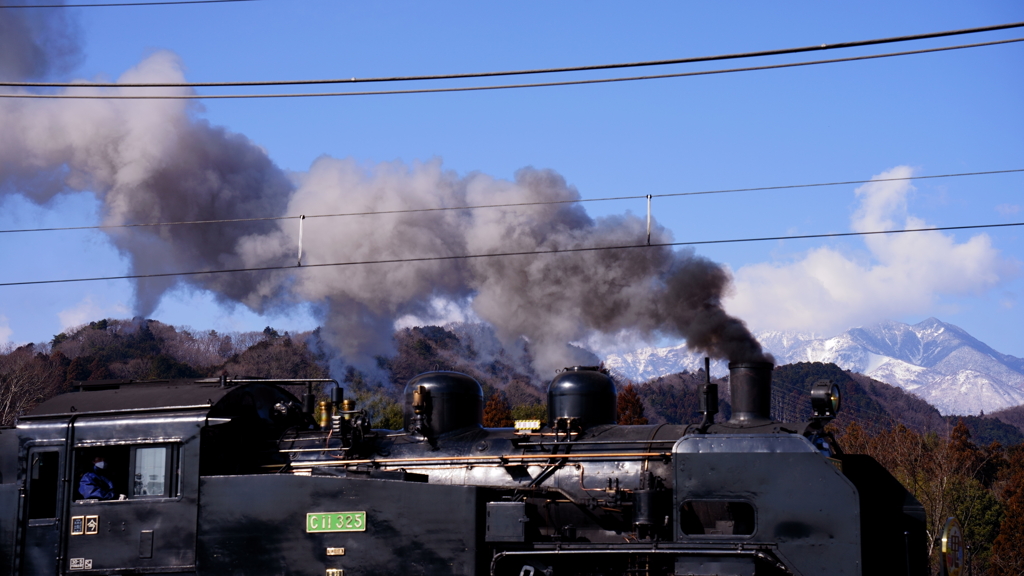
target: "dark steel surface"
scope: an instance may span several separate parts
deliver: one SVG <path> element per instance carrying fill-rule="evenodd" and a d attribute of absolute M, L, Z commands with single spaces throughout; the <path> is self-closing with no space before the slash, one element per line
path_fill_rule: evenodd
<path fill-rule="evenodd" d="M 769 362 L 729 363 L 730 374 L 729 379 L 732 415 L 729 421 L 732 425 L 755 426 L 771 422 L 770 410 L 771 406 L 771 378 L 774 365 Z"/>
<path fill-rule="evenodd" d="M 86 558 L 92 561 L 93 569 L 105 571 L 146 570 L 156 572 L 179 570 L 191 570 L 195 563 L 195 545 L 200 449 L 200 432 L 206 416 L 200 413 L 143 418 L 112 418 L 108 416 L 84 416 L 75 423 L 75 446 L 100 449 L 118 442 L 136 446 L 160 445 L 170 447 L 177 455 L 171 467 L 176 480 L 174 489 L 167 496 L 151 498 L 135 497 L 129 485 L 114 486 L 130 495 L 126 501 L 72 500 L 68 516 L 98 516 L 99 533 L 68 536 L 67 558 Z M 143 538 L 152 538 L 152 552 L 147 558 L 139 555 Z M 117 430 L 116 438 L 111 438 L 110 430 Z M 77 486 L 77 476 L 73 485 Z"/>
<path fill-rule="evenodd" d="M 578 366 L 566 369 L 555 376 L 548 388 L 548 424 L 552 425 L 560 418 L 576 418 L 584 428 L 616 423 L 616 390 L 613 382 L 607 374 L 593 367 L 582 367 Z"/>
<path fill-rule="evenodd" d="M 18 443 L 17 430 L 14 428 L 0 427 L 0 485 L 7 483 L 14 483 L 17 477 L 18 465 L 17 455 L 18 449 Z"/>
<path fill-rule="evenodd" d="M 183 381 L 176 383 L 164 383 L 148 384 L 138 383 L 126 384 L 114 389 L 84 390 L 59 395 L 39 405 L 22 419 L 28 419 L 77 413 L 90 413 L 109 412 L 121 410 L 139 410 L 203 406 L 211 406 L 233 389 L 221 388 L 218 384 L 196 383 L 192 381 Z"/>
<path fill-rule="evenodd" d="M 485 538 L 486 542 L 525 542 L 525 525 L 528 521 L 525 502 L 489 502 L 486 506 L 486 517 Z"/>
<path fill-rule="evenodd" d="M 0 485 L 0 574 L 14 574 L 15 545 L 17 530 L 17 516 L 19 492 L 18 487 L 14 482 Z"/>
<path fill-rule="evenodd" d="M 60 553 L 61 531 L 64 524 L 61 512 L 65 498 L 63 493 L 51 489 L 41 494 L 37 491 L 49 482 L 36 483 L 29 478 L 30 462 L 40 454 L 47 453 L 56 455 L 44 474 L 41 470 L 40 479 L 53 478 L 53 487 L 59 486 L 60 472 L 65 463 L 65 451 L 63 446 L 35 446 L 27 441 L 24 449 L 19 452 L 24 466 L 19 472 L 18 483 L 24 494 L 24 498 L 19 498 L 21 506 L 18 512 L 21 523 L 21 556 L 18 560 L 18 569 L 24 574 L 46 576 L 57 574 Z M 35 509 L 46 510 L 46 514 L 37 513 Z"/>
<path fill-rule="evenodd" d="M 430 372 L 415 377 L 409 381 L 405 389 L 405 398 L 404 425 L 406 430 L 410 430 L 414 417 L 412 406 L 414 392 L 422 385 L 429 393 L 425 417 L 431 432 L 435 436 L 466 428 L 481 428 L 483 421 L 483 392 L 479 383 L 471 377 L 457 372 Z"/>
<path fill-rule="evenodd" d="M 19 492 L 17 483 L 18 463 L 18 437 L 14 428 L 0 428 L 0 574 L 14 574 L 15 546 Z"/>
<path fill-rule="evenodd" d="M 261 575 L 300 576 L 323 575 L 328 568 L 341 568 L 348 574 L 364 576 L 421 575 L 469 575 L 485 573 L 478 564 L 484 560 L 478 553 L 482 531 L 478 488 L 463 486 L 445 486 L 385 480 L 266 475 L 257 477 L 232 476 L 203 478 L 200 487 L 200 501 L 198 574 L 205 576 L 248 576 Z M 366 531 L 359 532 L 306 533 L 306 513 L 366 511 Z M 345 556 L 326 556 L 327 547 L 345 547 Z"/>
<path fill-rule="evenodd" d="M 675 573 L 691 576 L 754 576 L 756 567 L 754 557 L 724 557 L 718 556 L 704 556 L 682 557 L 676 560 Z"/>
<path fill-rule="evenodd" d="M 49 576 L 58 574 L 59 540 L 61 523 L 57 518 L 43 521 L 30 521 L 25 530 L 24 546 L 22 552 L 23 556 L 20 566 L 21 574 L 35 576 Z"/>
<path fill-rule="evenodd" d="M 844 474 L 856 485 L 860 493 L 861 530 L 864 555 L 864 574 L 905 573 L 904 566 L 909 566 L 912 576 L 925 576 L 929 574 L 925 512 L 920 503 L 883 467 L 871 457 L 863 455 L 843 455 L 842 460 Z M 900 569 L 893 573 L 894 567 Z"/>
<path fill-rule="evenodd" d="M 17 484 L 0 484 L 0 533 L 4 538 L 0 550 L 13 550 L 16 542 L 23 542 L 17 574 L 28 575 L 67 573 L 74 558 L 92 569 L 73 570 L 69 573 L 97 574 L 128 573 L 149 574 L 194 572 L 199 478 L 201 463 L 200 438 L 206 438 L 208 459 L 223 468 L 244 459 L 251 470 L 262 471 L 259 466 L 285 429 L 306 426 L 308 418 L 298 410 L 295 397 L 278 387 L 262 382 L 223 387 L 207 382 L 171 384 L 162 382 L 153 384 L 132 384 L 113 389 L 108 382 L 99 389 L 87 387 L 52 401 L 34 417 L 19 422 L 13 455 L 10 449 L 14 430 L 3 430 L 1 474 L 12 460 L 21 464 Z M 28 498 L 11 497 L 28 485 L 26 466 L 33 451 L 65 451 L 66 446 L 72 447 L 71 458 L 61 458 L 61 489 L 50 496 L 56 500 L 57 518 L 25 520 Z M 169 493 L 159 497 L 135 497 L 131 491 L 131 456 L 133 449 L 155 445 L 166 446 L 171 452 Z M 94 455 L 105 455 L 112 461 L 106 472 L 116 478 L 115 489 L 130 496 L 124 501 L 96 501 L 74 500 L 80 477 L 90 466 Z M 71 534 L 71 517 L 98 517 L 95 534 Z M 13 515 L 23 518 L 20 539 L 10 534 L 13 525 L 3 520 Z M 110 411 L 102 411 L 102 400 L 111 400 Z M 77 408 L 69 417 L 62 414 L 72 406 Z"/>
<path fill-rule="evenodd" d="M 509 550 L 496 553 L 492 561 L 490 574 L 498 576 L 523 576 L 525 567 L 531 567 L 535 576 L 546 574 L 635 574 L 658 575 L 677 574 L 681 576 L 735 576 L 734 572 L 722 570 L 718 572 L 693 572 L 694 564 L 687 560 L 716 558 L 720 560 L 719 567 L 737 565 L 736 561 L 750 565 L 761 559 L 764 564 L 777 565 L 774 547 L 762 545 L 747 545 L 741 548 L 729 543 L 711 543 L 696 545 L 674 543 L 597 545 L 561 543 L 556 546 L 537 546 L 531 550 Z M 683 570 L 672 571 L 673 567 L 681 565 Z M 774 576 L 786 572 L 769 572 Z"/>
<path fill-rule="evenodd" d="M 675 523 L 675 540 L 679 542 L 703 542 L 728 539 L 746 544 L 771 544 L 777 546 L 779 559 L 799 573 L 818 576 L 861 576 L 861 550 L 859 496 L 856 487 L 806 439 L 796 435 L 777 434 L 773 435 L 689 435 L 681 438 L 674 449 L 675 485 L 675 511 L 681 511 L 686 500 L 712 500 L 746 502 L 755 508 L 756 527 L 750 536 L 685 535 L 678 517 Z"/>

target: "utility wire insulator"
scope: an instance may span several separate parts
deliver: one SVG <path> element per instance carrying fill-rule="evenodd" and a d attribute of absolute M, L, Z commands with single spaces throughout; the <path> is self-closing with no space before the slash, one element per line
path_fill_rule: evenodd
<path fill-rule="evenodd" d="M 647 245 L 650 246 L 651 242 L 651 212 L 652 196 L 653 195 L 649 194 L 646 196 L 647 200 Z"/>
<path fill-rule="evenodd" d="M 305 219 L 305 215 L 300 215 L 299 220 L 299 234 L 298 245 L 297 266 L 301 267 L 302 250 L 303 230 L 303 223 Z"/>

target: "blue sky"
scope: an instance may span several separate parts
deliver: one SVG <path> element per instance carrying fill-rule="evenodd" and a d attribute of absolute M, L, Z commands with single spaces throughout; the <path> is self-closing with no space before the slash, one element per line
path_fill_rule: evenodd
<path fill-rule="evenodd" d="M 924 55 L 780 70 L 614 84 L 484 92 L 344 98 L 203 101 L 195 116 L 250 138 L 284 169 L 302 174 L 323 154 L 364 164 L 441 160 L 445 169 L 464 175 L 479 172 L 507 180 L 524 166 L 555 169 L 586 198 L 868 179 L 888 171 L 919 175 L 1024 168 L 1024 43 Z M 801 46 L 1024 21 L 1020 2 L 698 3 L 352 3 L 327 0 L 266 0 L 205 6 L 68 9 L 78 23 L 83 59 L 66 78 L 115 79 L 162 49 L 178 54 L 190 82 L 431 74 L 649 60 Z M 729 266 L 737 280 L 732 309 L 756 329 L 803 329 L 826 335 L 883 319 L 916 322 L 932 316 L 960 326 L 1001 352 L 1024 356 L 1019 326 L 1024 325 L 1023 230 L 1009 228 L 928 235 L 919 241 L 872 244 L 861 239 L 783 241 L 698 247 L 698 253 Z M 916 181 L 911 185 L 845 186 L 655 200 L 654 216 L 679 241 L 842 232 L 877 224 L 947 226 L 1024 221 L 1024 174 Z M 0 288 L 0 342 L 44 341 L 71 325 L 107 316 L 133 315 L 132 285 L 126 281 Z M 125 274 L 130 264 L 103 232 L 0 234 L 0 280 L 9 281 Z M 299 304 L 261 317 L 241 305 L 217 304 L 211 294 L 185 285 L 167 294 L 151 316 L 167 323 L 219 330 L 309 329 L 318 323 L 308 306 Z M 101 217 L 100 203 L 84 191 L 37 205 L 16 194 L 0 195 L 0 229 L 97 224 Z M 836 57 L 1024 36 L 1024 29 L 829 53 Z M 645 212 L 643 201 L 587 203 L 593 216 Z M 805 60 L 821 54 L 757 60 L 757 64 Z M 714 69 L 737 63 L 672 67 L 672 71 Z M 856 298 L 844 298 L 834 287 L 864 287 Z M 809 289 L 816 281 L 834 290 Z"/>

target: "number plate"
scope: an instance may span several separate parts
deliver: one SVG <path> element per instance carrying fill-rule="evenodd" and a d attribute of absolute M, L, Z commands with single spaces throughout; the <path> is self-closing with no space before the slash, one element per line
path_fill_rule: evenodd
<path fill-rule="evenodd" d="M 331 532 L 366 531 L 366 513 L 363 511 L 350 512 L 308 513 L 306 519 L 306 532 Z"/>

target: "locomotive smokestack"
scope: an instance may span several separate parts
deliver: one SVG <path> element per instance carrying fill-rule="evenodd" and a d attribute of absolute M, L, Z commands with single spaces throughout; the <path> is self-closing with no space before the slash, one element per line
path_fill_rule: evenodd
<path fill-rule="evenodd" d="M 771 404 L 771 381 L 774 364 L 770 362 L 758 361 L 760 362 L 741 362 L 729 364 L 730 376 L 730 387 L 732 407 L 732 416 L 727 423 L 740 426 L 756 426 L 771 422 L 770 412 Z"/>

